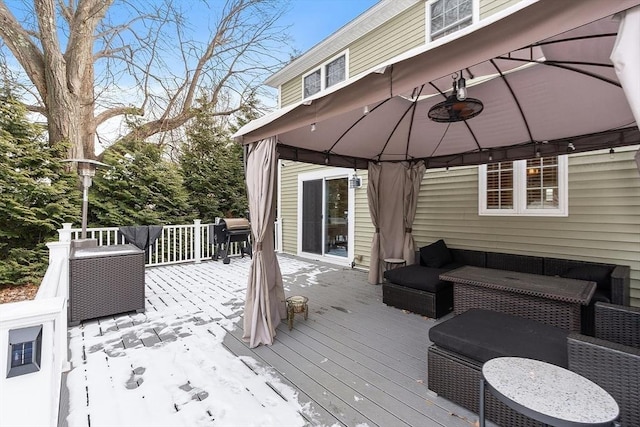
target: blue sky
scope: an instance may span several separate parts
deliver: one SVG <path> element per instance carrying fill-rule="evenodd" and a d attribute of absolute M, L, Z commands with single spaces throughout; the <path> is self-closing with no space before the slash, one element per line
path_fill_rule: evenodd
<path fill-rule="evenodd" d="M 294 48 L 301 52 L 305 52 L 371 7 L 379 0 L 291 0 L 290 12 L 283 17 L 283 24 L 291 26 L 290 32 L 294 40 Z"/>

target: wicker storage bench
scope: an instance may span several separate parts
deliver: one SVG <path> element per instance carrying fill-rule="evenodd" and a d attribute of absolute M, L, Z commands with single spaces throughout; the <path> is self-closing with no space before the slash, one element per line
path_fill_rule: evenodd
<path fill-rule="evenodd" d="M 145 298 L 144 251 L 131 244 L 86 248 L 79 248 L 72 251 L 70 258 L 70 270 L 68 316 L 69 326 L 77 325 L 84 320 L 107 316 L 132 311 L 143 312 L 145 308 Z"/>

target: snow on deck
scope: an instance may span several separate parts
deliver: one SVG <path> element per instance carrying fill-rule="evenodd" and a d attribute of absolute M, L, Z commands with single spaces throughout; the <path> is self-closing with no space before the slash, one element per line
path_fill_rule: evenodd
<path fill-rule="evenodd" d="M 299 414 L 305 410 L 296 401 L 295 390 L 282 384 L 278 378 L 266 371 L 258 376 L 248 365 L 249 361 L 234 356 L 221 344 L 227 329 L 232 329 L 241 318 L 250 258 L 234 258 L 229 265 L 213 262 L 151 268 L 146 269 L 146 313 L 124 315 L 87 322 L 69 330 L 72 369 L 66 378 L 69 391 L 69 414 L 66 422 L 71 426 L 134 425 L 170 426 L 215 425 L 241 426 L 248 425 L 305 425 L 305 419 Z"/>
<path fill-rule="evenodd" d="M 435 426 L 468 427 L 476 422 L 477 416 L 429 392 L 426 386 L 426 349 L 429 344 L 428 329 L 434 324 L 434 320 L 383 305 L 381 287 L 366 284 L 366 272 L 279 255 L 286 295 L 304 295 L 309 297 L 309 320 L 296 314 L 292 331 L 285 322 L 279 325 L 274 345 L 250 349 L 242 340 L 242 316 L 250 259 L 234 257 L 228 265 L 214 261 L 146 268 L 146 311 L 90 321 L 69 329 L 71 371 L 67 374 L 68 411 L 63 401 L 60 426 L 303 426 Z"/>

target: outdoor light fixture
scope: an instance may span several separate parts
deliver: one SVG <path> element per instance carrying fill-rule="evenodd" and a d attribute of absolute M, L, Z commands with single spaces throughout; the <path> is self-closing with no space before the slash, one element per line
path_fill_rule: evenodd
<path fill-rule="evenodd" d="M 311 125 L 311 132 L 315 132 L 316 128 L 316 124 L 314 123 L 312 124 Z"/>
<path fill-rule="evenodd" d="M 462 75 L 461 76 L 457 83 L 457 93 L 456 91 L 457 99 L 458 101 L 462 101 L 466 100 L 467 96 L 467 94 L 466 81 Z"/>
<path fill-rule="evenodd" d="M 365 105 L 363 109 L 363 115 L 367 115 L 370 111 L 368 105 Z"/>
<path fill-rule="evenodd" d="M 6 378 L 9 378 L 39 371 L 41 366 L 42 340 L 42 325 L 27 327 L 8 331 L 8 362 Z"/>
<path fill-rule="evenodd" d="M 444 123 L 449 123 L 467 120 L 477 116 L 481 113 L 484 107 L 482 102 L 477 99 L 467 97 L 466 81 L 460 72 L 459 80 L 456 73 L 453 77 L 453 87 L 452 94 L 446 100 L 432 106 L 428 113 L 428 117 L 435 122 Z"/>
<path fill-rule="evenodd" d="M 356 171 L 354 171 L 354 174 L 350 177 L 348 181 L 349 185 L 349 188 L 354 189 L 359 188 L 362 186 L 362 182 L 360 177 L 358 176 Z"/>
<path fill-rule="evenodd" d="M 70 159 L 63 162 L 76 162 L 78 175 L 81 177 L 83 188 L 82 224 L 81 238 L 84 239 L 86 238 L 88 204 L 88 191 L 92 184 L 92 178 L 96 173 L 96 169 L 101 166 L 105 167 L 109 165 L 94 160 L 86 159 Z"/>

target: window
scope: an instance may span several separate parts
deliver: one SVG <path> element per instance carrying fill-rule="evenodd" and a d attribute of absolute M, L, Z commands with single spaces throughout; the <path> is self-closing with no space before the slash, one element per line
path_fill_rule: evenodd
<path fill-rule="evenodd" d="M 345 57 L 344 55 L 330 62 L 325 66 L 326 73 L 325 87 L 329 87 L 344 80 L 345 80 Z"/>
<path fill-rule="evenodd" d="M 303 98 L 306 98 L 334 85 L 346 79 L 347 73 L 346 65 L 347 63 L 347 52 L 335 57 L 318 68 L 303 76 Z"/>
<path fill-rule="evenodd" d="M 479 166 L 479 215 L 513 215 L 536 216 L 568 216 L 568 172 L 566 156 L 559 156 L 484 165 Z"/>
<path fill-rule="evenodd" d="M 304 77 L 304 96 L 305 98 L 314 94 L 321 90 L 321 73 L 319 69 Z"/>
<path fill-rule="evenodd" d="M 472 24 L 474 20 L 474 0 L 435 0 L 427 4 L 429 21 L 429 39 L 432 41 L 452 33 Z"/>

